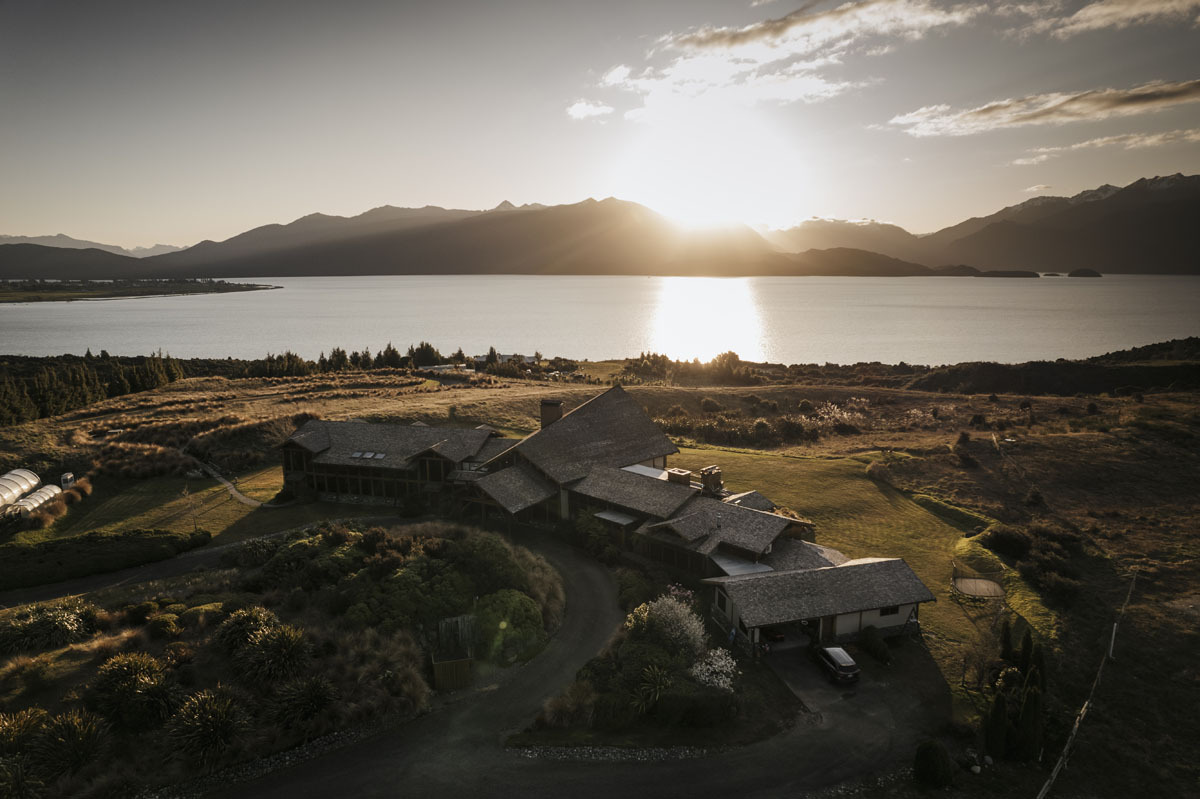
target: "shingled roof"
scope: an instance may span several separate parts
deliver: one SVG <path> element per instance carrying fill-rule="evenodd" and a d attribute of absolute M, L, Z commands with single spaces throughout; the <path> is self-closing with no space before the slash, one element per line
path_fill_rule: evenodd
<path fill-rule="evenodd" d="M 789 518 L 725 503 L 708 497 L 695 497 L 679 509 L 673 518 L 647 526 L 647 530 L 672 533 L 690 544 L 691 548 L 703 554 L 709 554 L 723 544 L 757 556 L 766 552 L 780 535 L 791 525 L 798 522 Z"/>
<path fill-rule="evenodd" d="M 354 466 L 375 466 L 381 468 L 401 468 L 418 455 L 431 451 L 457 464 L 478 453 L 489 440 L 490 434 L 483 430 L 377 423 L 310 420 L 292 435 L 289 440 L 315 454 L 314 463 Z"/>
<path fill-rule="evenodd" d="M 699 491 L 691 487 L 660 480 L 617 468 L 597 467 L 581 481 L 572 487 L 571 491 L 589 498 L 605 502 L 659 519 L 668 518 Z"/>
<path fill-rule="evenodd" d="M 775 571 L 708 579 L 703 582 L 721 586 L 737 606 L 746 625 L 754 627 L 875 609 L 896 605 L 934 601 L 934 596 L 902 559 L 868 559 L 851 560 L 839 566 L 783 572 Z"/>
<path fill-rule="evenodd" d="M 619 386 L 614 387 L 582 404 L 561 418 L 523 439 L 512 451 L 519 453 L 560 486 L 584 478 L 597 466 L 622 467 L 677 453 L 678 449 L 644 412 L 640 405 Z"/>
<path fill-rule="evenodd" d="M 485 475 L 472 483 L 497 502 L 508 512 L 514 514 L 556 495 L 558 489 L 534 470 L 522 463 Z"/>

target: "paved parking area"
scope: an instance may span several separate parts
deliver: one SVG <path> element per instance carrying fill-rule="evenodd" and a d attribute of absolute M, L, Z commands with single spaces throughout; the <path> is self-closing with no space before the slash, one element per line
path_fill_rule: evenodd
<path fill-rule="evenodd" d="M 950 716 L 950 694 L 932 657 L 918 641 L 905 640 L 892 647 L 893 662 L 886 667 L 852 645 L 846 647 L 861 669 L 860 680 L 850 684 L 832 682 L 806 649 L 793 649 L 768 655 L 768 664 L 813 714 L 818 715 L 822 726 L 831 725 L 846 717 L 867 718 L 894 732 L 923 730 Z"/>

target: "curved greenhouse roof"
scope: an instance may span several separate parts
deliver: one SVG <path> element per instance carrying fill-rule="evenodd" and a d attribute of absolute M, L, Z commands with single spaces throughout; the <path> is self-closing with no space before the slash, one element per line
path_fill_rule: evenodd
<path fill-rule="evenodd" d="M 14 469 L 0 477 L 0 506 L 14 503 L 24 495 L 38 487 L 41 482 L 37 475 L 31 471 L 24 469 Z"/>
<path fill-rule="evenodd" d="M 58 498 L 63 492 L 59 486 L 53 484 L 44 486 L 31 494 L 17 501 L 15 505 L 24 516 L 36 510 L 46 504 Z"/>

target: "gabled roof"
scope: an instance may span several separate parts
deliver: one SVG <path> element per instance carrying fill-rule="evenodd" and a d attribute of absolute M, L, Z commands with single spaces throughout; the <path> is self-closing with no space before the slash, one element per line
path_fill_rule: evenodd
<path fill-rule="evenodd" d="M 723 545 L 757 556 L 765 553 L 782 533 L 792 524 L 803 523 L 786 517 L 726 504 L 710 497 L 695 497 L 679 509 L 673 517 L 665 521 L 649 525 L 645 529 L 674 535 L 688 543 L 690 547 L 703 554 L 709 554 Z"/>
<path fill-rule="evenodd" d="M 762 561 L 777 571 L 788 571 L 806 569 L 813 569 L 840 565 L 848 561 L 847 557 L 837 550 L 794 538 L 781 538 L 776 541 L 770 552 Z"/>
<path fill-rule="evenodd" d="M 615 386 L 577 407 L 559 419 L 522 440 L 512 451 L 519 453 L 560 486 L 584 478 L 597 466 L 621 467 L 676 453 L 678 449 L 644 412 L 640 405 L 619 386 Z"/>
<path fill-rule="evenodd" d="M 689 486 L 672 483 L 617 468 L 597 467 L 570 489 L 575 493 L 635 511 L 657 519 L 667 519 L 698 492 Z"/>
<path fill-rule="evenodd" d="M 773 512 L 777 506 L 768 498 L 757 491 L 748 491 L 737 494 L 733 494 L 723 499 L 725 503 L 760 511 L 767 512 Z"/>
<path fill-rule="evenodd" d="M 457 464 L 479 452 L 491 435 L 482 430 L 378 423 L 310 420 L 290 437 L 289 441 L 315 454 L 314 463 L 401 469 L 414 458 L 425 453 L 435 453 Z"/>
<path fill-rule="evenodd" d="M 737 606 L 746 625 L 753 627 L 876 609 L 896 605 L 934 601 L 933 595 L 903 560 L 870 558 L 850 561 L 838 566 L 783 572 L 775 571 L 726 577 L 709 578 L 703 582 L 721 586 Z"/>
<path fill-rule="evenodd" d="M 472 483 L 503 507 L 508 512 L 514 514 L 556 495 L 558 489 L 533 469 L 523 464 L 518 464 L 483 476 Z"/>

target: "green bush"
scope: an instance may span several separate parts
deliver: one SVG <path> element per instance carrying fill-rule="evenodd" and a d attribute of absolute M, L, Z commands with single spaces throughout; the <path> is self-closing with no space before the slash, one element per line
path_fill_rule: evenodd
<path fill-rule="evenodd" d="M 107 730 L 101 719 L 91 713 L 71 710 L 51 718 L 34 738 L 29 750 L 31 764 L 41 773 L 55 777 L 67 773 L 74 773 L 101 757 L 108 743 Z"/>
<path fill-rule="evenodd" d="M 293 727 L 314 718 L 332 704 L 337 697 L 337 692 L 333 684 L 325 677 L 319 675 L 294 679 L 282 685 L 277 691 L 273 705 L 273 714 L 276 720 L 285 727 Z"/>
<path fill-rule="evenodd" d="M 280 624 L 277 615 L 259 605 L 235 611 L 219 625 L 213 636 L 214 643 L 227 653 L 233 653 L 246 645 L 262 632 Z"/>
<path fill-rule="evenodd" d="M 10 655 L 25 651 L 35 651 L 58 647 L 88 638 L 96 631 L 97 607 L 76 601 L 50 605 L 36 605 L 19 610 L 0 625 L 0 654 Z"/>
<path fill-rule="evenodd" d="M 540 608 L 531 598 L 520 592 L 512 589 L 504 589 L 481 598 L 476 605 L 476 656 L 482 659 L 507 663 L 527 659 L 537 652 L 546 641 Z"/>
<path fill-rule="evenodd" d="M 890 664 L 892 659 L 890 648 L 878 629 L 874 626 L 868 626 L 861 631 L 858 642 L 863 649 L 876 660 L 885 665 Z"/>
<path fill-rule="evenodd" d="M 710 727 L 721 725 L 733 718 L 737 710 L 735 694 L 701 686 L 685 681 L 680 681 L 660 695 L 652 714 L 656 721 L 667 726 Z"/>
<path fill-rule="evenodd" d="M 710 397 L 703 397 L 700 403 L 700 406 L 703 411 L 709 413 L 714 413 L 722 410 L 723 406 L 715 400 Z"/>
<path fill-rule="evenodd" d="M 12 799 L 40 799 L 45 796 L 45 785 L 33 772 L 27 758 L 23 756 L 15 755 L 11 756 L 0 756 L 0 795 Z"/>
<path fill-rule="evenodd" d="M 997 523 L 988 527 L 979 538 L 981 544 L 992 551 L 1018 560 L 1025 557 L 1031 549 L 1033 542 L 1032 537 L 1024 530 L 1008 525 Z"/>
<path fill-rule="evenodd" d="M 996 758 L 1004 757 L 1007 749 L 1007 733 L 1009 725 L 1007 710 L 1007 702 L 1003 694 L 998 693 L 994 698 L 990 711 L 985 722 L 984 735 L 986 752 Z"/>
<path fill-rule="evenodd" d="M 205 768 L 210 768 L 218 762 L 222 755 L 236 746 L 247 727 L 235 699 L 219 687 L 215 690 L 205 690 L 189 696 L 183 703 L 168 728 L 168 737 L 175 749 L 191 761 Z"/>
<path fill-rule="evenodd" d="M 89 707 L 100 713 L 119 731 L 138 732 L 153 728 L 167 719 L 175 709 L 175 691 L 168 682 L 164 666 L 148 654 L 140 652 L 116 654 L 102 664 L 85 692 Z"/>
<path fill-rule="evenodd" d="M 616 571 L 616 578 L 618 594 L 618 602 L 621 608 L 627 612 L 638 606 L 651 600 L 655 593 L 655 586 L 652 580 L 644 573 L 639 570 L 631 568 L 621 568 Z"/>
<path fill-rule="evenodd" d="M 219 601 L 196 606 L 188 609 L 179 614 L 178 623 L 185 628 L 192 628 L 203 627 L 215 620 L 222 618 L 225 614 Z"/>
<path fill-rule="evenodd" d="M 951 784 L 953 777 L 954 765 L 945 747 L 939 740 L 928 740 L 918 746 L 914 760 L 914 779 L 920 784 L 930 787 L 945 787 Z"/>
<path fill-rule="evenodd" d="M 176 533 L 165 530 L 138 529 L 119 532 L 91 532 L 77 536 L 44 540 L 34 543 L 10 542 L 0 546 L 0 590 L 31 586 L 100 573 L 105 573 L 172 557 L 182 552 L 207 544 L 212 536 L 204 530 L 193 533 Z"/>
<path fill-rule="evenodd" d="M 158 604 L 153 601 L 143 601 L 145 602 L 126 606 L 124 609 L 128 623 L 135 626 L 146 624 L 150 616 L 158 610 Z"/>
<path fill-rule="evenodd" d="M 49 721 L 49 714 L 41 707 L 33 707 L 9 713 L 0 713 L 0 756 L 13 756 L 27 753 L 32 742 Z"/>
<path fill-rule="evenodd" d="M 234 653 L 234 665 L 239 674 L 248 681 L 263 686 L 295 677 L 307 666 L 311 656 L 311 647 L 303 630 L 289 625 L 281 625 L 267 628 L 259 632 L 248 642 Z"/>
<path fill-rule="evenodd" d="M 162 613 L 152 616 L 148 621 L 146 627 L 147 634 L 153 639 L 159 640 L 173 638 L 179 635 L 180 629 L 178 623 L 178 617 L 172 613 Z"/>

